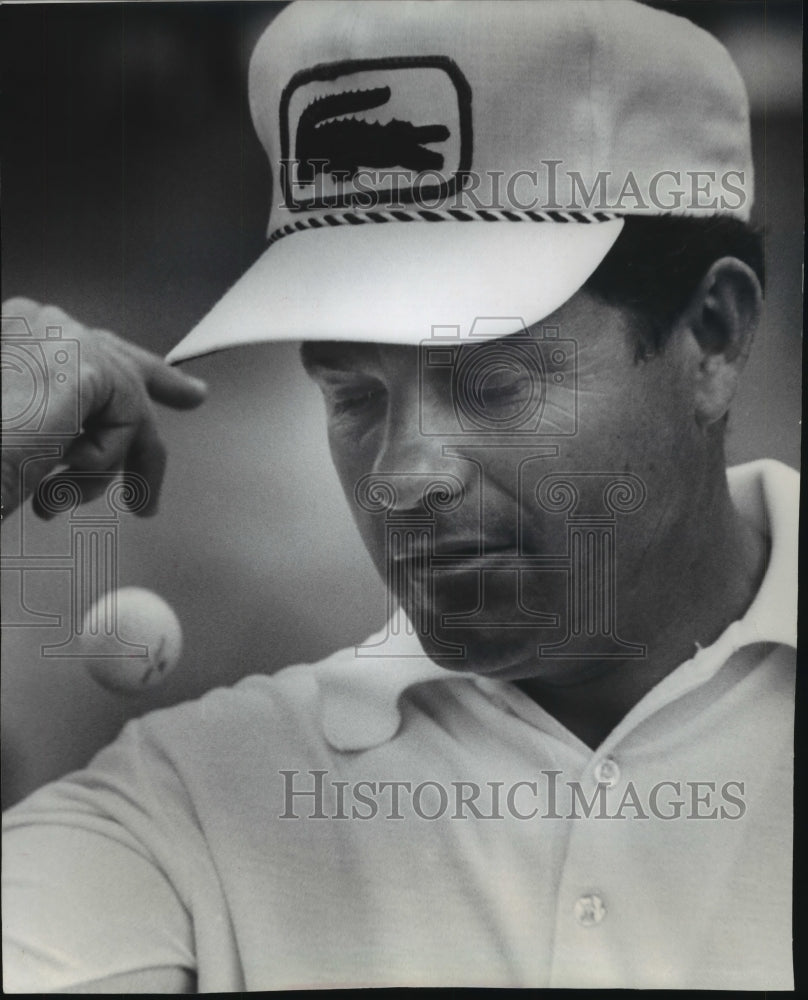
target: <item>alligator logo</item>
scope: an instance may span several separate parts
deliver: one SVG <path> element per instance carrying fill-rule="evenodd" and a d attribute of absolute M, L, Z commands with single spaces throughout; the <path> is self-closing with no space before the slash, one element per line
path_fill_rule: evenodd
<path fill-rule="evenodd" d="M 283 196 L 281 207 L 292 212 L 356 205 L 366 209 L 372 204 L 437 203 L 455 192 L 471 170 L 473 143 L 470 87 L 459 67 L 445 55 L 381 57 L 324 63 L 296 72 L 285 86 L 279 103 L 280 179 Z"/>
<path fill-rule="evenodd" d="M 302 184 L 313 184 L 318 173 L 330 173 L 334 179 L 341 175 L 352 179 L 360 169 L 376 169 L 400 167 L 418 172 L 443 169 L 444 158 L 441 153 L 427 148 L 426 144 L 441 142 L 449 138 L 450 130 L 443 124 L 418 125 L 394 118 L 387 122 L 370 121 L 355 116 L 382 107 L 390 101 L 391 91 L 388 85 L 361 90 L 347 91 L 314 99 L 305 107 L 298 121 L 295 142 L 295 155 L 298 162 L 298 181 Z"/>

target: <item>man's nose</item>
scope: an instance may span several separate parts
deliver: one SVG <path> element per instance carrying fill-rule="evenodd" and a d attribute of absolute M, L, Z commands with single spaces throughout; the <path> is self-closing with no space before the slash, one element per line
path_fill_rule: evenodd
<path fill-rule="evenodd" d="M 399 405 L 391 408 L 386 424 L 384 437 L 373 465 L 372 476 L 376 482 L 386 483 L 394 493 L 393 509 L 398 512 L 448 509 L 458 506 L 462 500 L 466 489 L 464 464 L 444 455 L 445 438 L 426 432 L 429 423 L 421 412 L 422 400 L 417 394 L 404 402 L 398 401 Z"/>

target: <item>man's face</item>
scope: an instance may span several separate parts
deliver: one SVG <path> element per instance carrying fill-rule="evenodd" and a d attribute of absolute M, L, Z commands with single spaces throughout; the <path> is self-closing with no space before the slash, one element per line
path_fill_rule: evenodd
<path fill-rule="evenodd" d="M 628 315 L 582 291 L 532 330 L 501 339 L 461 344 L 435 340 L 422 347 L 378 344 L 309 343 L 303 346 L 303 361 L 325 396 L 331 454 L 361 535 L 380 574 L 414 623 L 425 651 L 446 667 L 512 678 L 581 670 L 618 650 L 613 633 L 630 643 L 644 643 L 642 603 L 648 586 L 677 537 L 687 512 L 687 483 L 694 481 L 698 434 L 693 420 L 685 360 L 674 344 L 659 358 L 636 365 Z M 583 665 L 538 648 L 564 642 L 573 632 L 575 642 L 564 647 L 568 655 L 582 653 Z"/>

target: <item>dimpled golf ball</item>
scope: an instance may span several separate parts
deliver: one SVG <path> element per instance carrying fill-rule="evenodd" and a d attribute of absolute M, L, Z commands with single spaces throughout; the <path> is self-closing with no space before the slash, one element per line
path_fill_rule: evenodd
<path fill-rule="evenodd" d="M 158 595 L 144 588 L 127 587 L 99 598 L 84 616 L 82 641 L 87 669 L 96 682 L 108 690 L 125 694 L 132 694 L 161 684 L 178 664 L 182 648 L 182 629 L 174 610 Z M 132 648 L 125 643 L 145 648 Z"/>

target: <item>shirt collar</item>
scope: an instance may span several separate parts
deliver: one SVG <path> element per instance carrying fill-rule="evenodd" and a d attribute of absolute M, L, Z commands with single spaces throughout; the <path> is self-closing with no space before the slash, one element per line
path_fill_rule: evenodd
<path fill-rule="evenodd" d="M 769 564 L 759 591 L 742 619 L 730 627 L 736 629 L 737 646 L 760 642 L 772 642 L 796 647 L 797 632 L 799 495 L 800 485 L 798 472 L 781 463 L 771 460 L 760 460 L 728 469 L 728 480 L 731 496 L 740 514 L 761 530 L 771 542 Z"/>
<path fill-rule="evenodd" d="M 428 659 L 402 613 L 400 620 L 408 626 L 393 634 L 394 617 L 383 630 L 369 638 L 362 646 L 340 651 L 313 667 L 318 688 L 320 719 L 325 738 L 336 749 L 342 751 L 370 749 L 393 739 L 401 723 L 399 700 L 404 691 L 417 684 L 433 681 L 477 680 L 473 672 L 450 671 Z M 729 469 L 727 474 L 731 496 L 740 514 L 771 538 L 770 560 L 761 587 L 743 618 L 732 624 L 710 649 L 727 646 L 727 654 L 751 643 L 768 642 L 796 646 L 797 594 L 797 557 L 799 476 L 793 469 L 773 460 L 760 460 Z M 372 650 L 375 645 L 382 651 L 376 655 Z"/>
<path fill-rule="evenodd" d="M 399 619 L 407 627 L 395 635 L 392 630 L 396 618 L 392 619 L 384 629 L 372 636 L 361 646 L 339 652 L 314 667 L 319 696 L 320 721 L 326 738 L 334 748 L 342 751 L 368 749 L 388 741 L 397 733 L 400 724 L 399 699 L 405 690 L 417 684 L 433 680 L 444 682 L 457 678 L 472 678 L 477 676 L 469 672 L 450 672 L 427 657 L 402 612 Z M 384 651 L 378 654 L 372 653 L 372 647 L 383 645 Z"/>

